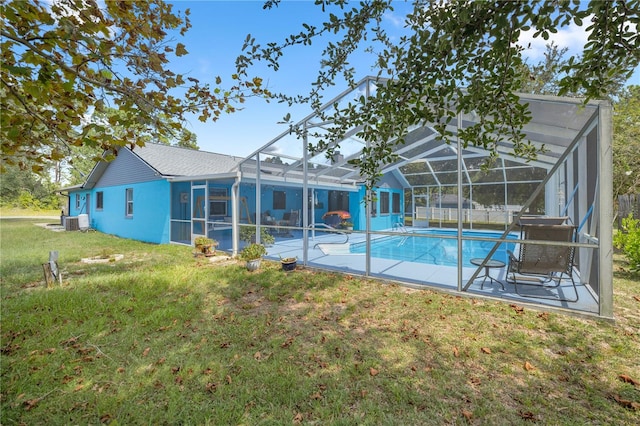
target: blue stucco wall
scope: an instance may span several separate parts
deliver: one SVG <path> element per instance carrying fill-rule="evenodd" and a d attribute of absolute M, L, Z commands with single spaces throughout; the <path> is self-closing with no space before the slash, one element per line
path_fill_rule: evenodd
<path fill-rule="evenodd" d="M 303 205 L 302 198 L 302 189 L 293 187 L 267 185 L 263 185 L 261 193 L 261 213 L 269 211 L 271 216 L 277 220 L 282 219 L 284 213 L 293 210 L 298 210 L 302 212 Z M 249 213 L 252 217 L 252 221 L 254 221 L 253 216 L 256 212 L 255 191 L 255 185 L 251 184 L 241 184 L 240 189 L 240 196 L 245 197 Z M 274 209 L 273 204 L 273 196 L 274 191 L 283 191 L 285 194 L 285 204 L 284 209 Z M 244 220 L 246 215 L 243 206 L 241 206 L 242 211 L 241 215 Z"/>
<path fill-rule="evenodd" d="M 404 190 L 400 187 L 389 187 L 389 183 L 385 181 L 385 187 L 376 189 L 378 195 L 376 216 L 371 218 L 371 230 L 378 230 L 391 229 L 395 223 L 404 223 Z M 271 216 L 280 219 L 285 212 L 292 210 L 303 210 L 302 189 L 298 188 L 264 184 L 261 193 L 261 213 L 269 211 Z M 366 229 L 365 206 L 364 202 L 365 190 L 363 186 L 358 192 L 349 192 L 349 210 L 355 230 L 362 230 Z M 314 207 L 315 223 L 324 223 L 322 216 L 328 211 L 329 202 L 328 190 L 319 189 L 314 192 L 317 196 L 318 207 Z M 255 186 L 251 184 L 240 184 L 240 196 L 246 198 L 250 214 L 255 213 Z M 273 194 L 274 190 L 286 192 L 286 204 L 285 209 L 273 209 Z M 381 200 L 380 192 L 389 192 L 389 200 L 388 213 L 382 213 L 380 204 Z M 400 198 L 400 212 L 393 213 L 393 194 L 397 194 Z M 246 216 L 243 210 L 242 215 Z"/>
<path fill-rule="evenodd" d="M 170 184 L 164 180 L 97 188 L 89 191 L 82 191 L 70 192 L 71 200 L 71 206 L 70 217 L 86 212 L 86 195 L 90 193 L 89 219 L 92 228 L 105 233 L 151 243 L 169 243 Z M 127 188 L 133 188 L 133 215 L 128 218 L 125 213 L 125 193 Z M 103 210 L 96 209 L 97 192 L 103 192 Z M 75 208 L 75 193 L 80 194 L 82 200 L 80 209 Z"/>
<path fill-rule="evenodd" d="M 371 217 L 371 230 L 379 230 L 392 229 L 394 224 L 399 223 L 404 223 L 404 193 L 403 189 L 389 188 L 376 188 L 376 192 L 377 196 L 375 201 L 376 205 L 376 215 Z M 366 223 L 364 199 L 366 191 L 363 186 L 358 194 L 357 200 L 359 209 L 354 206 L 353 211 L 359 212 L 353 221 L 357 229 L 365 229 Z M 380 192 L 389 192 L 389 213 L 382 213 Z M 400 200 L 400 213 L 394 213 L 392 206 L 394 193 L 399 194 Z M 355 197 L 351 196 L 350 202 L 353 203 Z"/>

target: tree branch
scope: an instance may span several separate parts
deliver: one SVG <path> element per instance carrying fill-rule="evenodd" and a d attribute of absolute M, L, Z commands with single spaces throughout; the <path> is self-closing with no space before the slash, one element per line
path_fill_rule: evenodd
<path fill-rule="evenodd" d="M 99 80 L 93 79 L 79 72 L 53 56 L 44 52 L 31 43 L 25 40 L 12 35 L 3 30 L 0 30 L 0 35 L 12 40 L 26 47 L 46 60 L 55 64 L 63 70 L 68 72 L 76 76 L 81 80 L 93 86 L 100 87 L 109 91 L 118 93 L 127 98 L 132 98 L 136 104 L 143 103 L 152 108 L 158 107 L 143 97 L 138 95 L 132 91 L 122 89 Z"/>

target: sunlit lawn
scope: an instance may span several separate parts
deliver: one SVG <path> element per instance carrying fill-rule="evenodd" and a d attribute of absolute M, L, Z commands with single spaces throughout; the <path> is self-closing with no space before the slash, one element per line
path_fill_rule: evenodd
<path fill-rule="evenodd" d="M 46 216 L 55 217 L 53 216 L 59 217 L 62 210 L 53 210 L 49 209 L 45 210 L 37 209 L 26 209 L 10 207 L 4 206 L 0 206 L 0 217 L 39 217 Z"/>
<path fill-rule="evenodd" d="M 512 304 L 409 289 L 385 283 L 301 268 L 286 274 L 277 263 L 263 262 L 261 270 L 250 274 L 238 260 L 213 262 L 193 257 L 191 247 L 150 245 L 90 232 L 53 232 L 33 225 L 34 221 L 1 220 L 1 295 L 2 299 L 1 424 L 247 424 L 407 424 L 638 424 L 640 413 L 640 281 L 621 271 L 622 259 L 616 259 L 615 294 L 615 323 L 535 311 Z M 64 285 L 46 289 L 41 264 L 47 260 L 49 250 L 59 250 Z M 125 254 L 124 260 L 102 264 L 82 264 L 81 258 L 116 253 Z"/>

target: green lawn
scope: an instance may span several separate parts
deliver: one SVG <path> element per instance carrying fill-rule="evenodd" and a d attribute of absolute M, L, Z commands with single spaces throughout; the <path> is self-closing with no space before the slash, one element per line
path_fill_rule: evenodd
<path fill-rule="evenodd" d="M 448 295 L 431 290 L 419 291 L 375 281 L 300 268 L 290 273 L 281 272 L 279 263 L 264 261 L 261 270 L 250 274 L 238 260 L 215 262 L 193 257 L 191 247 L 145 244 L 90 232 L 54 232 L 33 225 L 37 220 L 1 220 L 1 295 L 2 299 L 1 424 L 244 424 L 398 425 L 447 424 L 639 424 L 640 409 L 640 280 L 623 272 L 624 262 L 617 258 L 614 282 L 616 323 L 524 309 L 516 304 Z M 59 250 L 64 285 L 46 289 L 41 264 L 47 260 L 49 250 Z M 121 253 L 125 259 L 104 264 L 86 264 L 81 258 Z"/>
<path fill-rule="evenodd" d="M 39 217 L 46 216 L 55 217 L 59 217 L 62 211 L 58 209 L 54 210 L 46 210 L 24 209 L 10 207 L 4 206 L 0 206 L 0 217 Z"/>

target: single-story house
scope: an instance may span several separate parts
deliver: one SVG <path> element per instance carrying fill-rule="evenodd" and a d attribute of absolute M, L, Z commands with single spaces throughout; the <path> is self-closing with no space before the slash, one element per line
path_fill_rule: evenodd
<path fill-rule="evenodd" d="M 265 169 L 270 169 L 272 174 L 287 165 L 267 163 L 264 167 L 261 180 L 260 200 L 256 199 L 256 177 L 250 173 L 240 171 L 240 163 L 247 160 L 238 157 L 148 142 L 144 147 L 122 147 L 114 160 L 97 162 L 84 184 L 67 188 L 69 196 L 68 216 L 87 215 L 90 227 L 101 232 L 142 241 L 161 244 L 168 243 L 191 244 L 196 236 L 205 235 L 218 240 L 220 249 L 232 250 L 233 246 L 232 229 L 233 214 L 232 189 L 235 185 L 239 188 L 237 202 L 238 223 L 255 224 L 259 221 L 277 236 L 281 227 L 302 225 L 303 202 L 301 182 L 265 178 Z M 354 229 L 364 229 L 364 188 L 354 181 L 346 185 L 319 184 L 312 187 L 308 205 L 313 214 L 311 223 L 322 224 L 327 211 L 349 211 Z M 372 223 L 375 229 L 386 229 L 404 220 L 403 188 L 389 175 L 381 181 L 379 200 L 374 204 L 381 213 L 374 216 Z"/>

